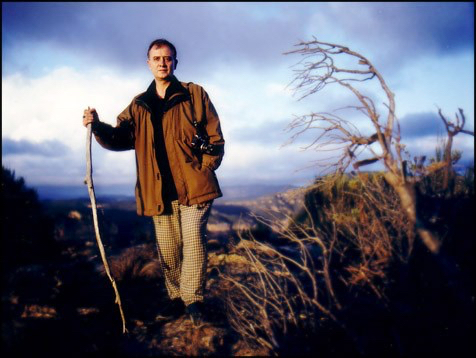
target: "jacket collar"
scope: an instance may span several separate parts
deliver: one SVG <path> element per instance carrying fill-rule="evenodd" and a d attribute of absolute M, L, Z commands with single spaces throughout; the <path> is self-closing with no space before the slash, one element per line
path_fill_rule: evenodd
<path fill-rule="evenodd" d="M 190 99 L 190 93 L 174 75 L 166 92 L 166 102 L 164 110 L 165 112 L 177 104 L 186 101 Z M 137 97 L 136 101 L 140 102 L 144 102 L 147 106 L 149 110 L 153 107 L 152 104 L 156 99 L 156 91 L 155 80 L 153 80 L 146 91 Z"/>

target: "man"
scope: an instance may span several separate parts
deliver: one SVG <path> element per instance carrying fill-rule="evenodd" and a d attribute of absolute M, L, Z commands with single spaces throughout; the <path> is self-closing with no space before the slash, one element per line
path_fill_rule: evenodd
<path fill-rule="evenodd" d="M 146 91 L 136 96 L 119 116 L 115 128 L 100 121 L 95 109 L 84 109 L 83 123 L 86 127 L 90 122 L 96 139 L 104 148 L 117 151 L 135 149 L 137 178 L 135 193 L 138 215 L 152 216 L 154 222 L 158 252 L 172 309 L 176 311 L 185 309 L 194 324 L 200 324 L 202 317 L 202 307 L 206 268 L 205 230 L 213 200 L 222 194 L 214 171 L 220 166 L 224 153 L 224 141 L 217 113 L 205 90 L 197 84 L 179 82 L 174 74 L 178 61 L 175 45 L 164 39 L 157 39 L 150 44 L 147 54 L 147 62 L 154 79 Z"/>

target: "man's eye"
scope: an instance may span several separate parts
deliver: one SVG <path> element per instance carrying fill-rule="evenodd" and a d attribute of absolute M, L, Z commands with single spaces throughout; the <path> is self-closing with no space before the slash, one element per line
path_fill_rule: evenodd
<path fill-rule="evenodd" d="M 167 62 L 172 62 L 172 57 L 170 56 L 164 56 L 163 59 Z M 162 57 L 154 57 L 153 60 L 157 62 L 161 61 Z"/>

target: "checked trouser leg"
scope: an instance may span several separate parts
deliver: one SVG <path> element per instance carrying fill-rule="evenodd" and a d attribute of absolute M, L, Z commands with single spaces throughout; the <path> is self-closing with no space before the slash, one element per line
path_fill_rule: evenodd
<path fill-rule="evenodd" d="M 203 205 L 197 205 L 187 206 L 179 204 L 178 201 L 172 201 L 172 213 L 167 215 L 153 216 L 159 259 L 164 273 L 166 286 L 170 299 L 181 298 L 186 305 L 199 301 L 203 301 L 203 294 L 207 261 L 205 236 L 207 223 L 211 208 L 211 202 Z"/>

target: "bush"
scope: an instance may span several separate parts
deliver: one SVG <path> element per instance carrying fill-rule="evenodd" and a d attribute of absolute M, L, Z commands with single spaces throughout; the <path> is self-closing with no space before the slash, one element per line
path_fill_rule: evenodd
<path fill-rule="evenodd" d="M 319 180 L 309 189 L 302 212 L 280 227 L 277 233 L 281 240 L 272 243 L 259 241 L 250 233 L 235 250 L 250 263 L 247 271 L 239 274 L 223 271 L 222 278 L 231 285 L 226 299 L 232 327 L 248 340 L 279 354 L 305 354 L 319 349 L 321 354 L 411 355 L 421 352 L 441 352 L 462 351 L 470 345 L 473 324 L 471 312 L 474 308 L 471 269 L 474 228 L 472 218 L 474 211 L 474 196 L 470 190 L 461 190 L 450 198 L 421 191 L 418 200 L 421 217 L 426 219 L 443 244 L 439 255 L 432 254 L 415 236 L 413 227 L 401 209 L 398 196 L 379 173 L 367 174 L 363 173 L 356 176 L 330 176 Z M 442 337 L 438 342 L 433 342 L 435 337 Z"/>
<path fill-rule="evenodd" d="M 1 243 L 2 261 L 2 268 L 5 272 L 22 265 L 48 262 L 53 257 L 58 253 L 58 248 L 53 236 L 53 223 L 51 219 L 44 214 L 42 206 L 38 199 L 36 191 L 27 187 L 23 178 L 15 178 L 15 173 L 8 169 L 2 166 L 2 213 L 3 219 Z"/>

